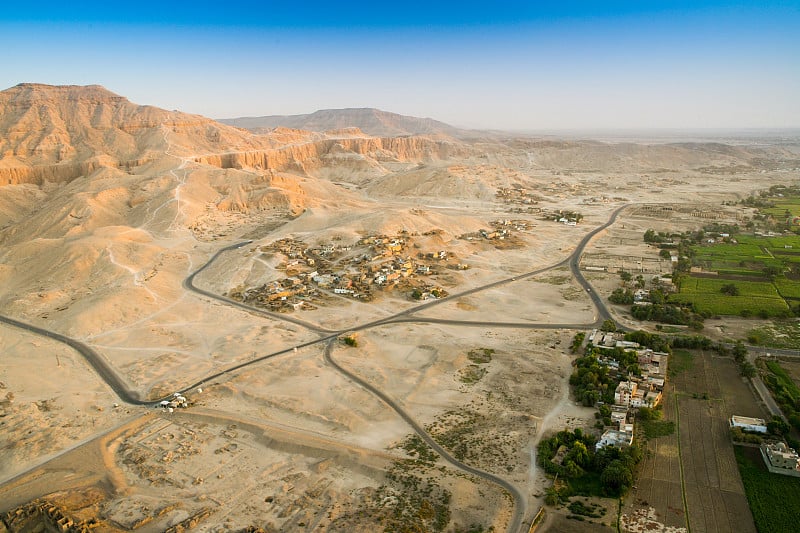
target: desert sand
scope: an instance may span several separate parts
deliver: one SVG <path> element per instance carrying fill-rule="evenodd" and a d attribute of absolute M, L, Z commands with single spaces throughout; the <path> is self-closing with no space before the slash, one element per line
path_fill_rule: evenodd
<path fill-rule="evenodd" d="M 476 142 L 446 135 L 374 137 L 352 128 L 326 132 L 279 129 L 257 134 L 196 116 L 136 105 L 99 87 L 54 87 L 26 84 L 0 94 L 0 314 L 78 340 L 98 352 L 129 389 L 152 403 L 183 390 L 190 407 L 169 411 L 122 402 L 80 354 L 64 344 L 5 324 L 0 325 L 0 512 L 30 503 L 26 511 L 42 517 L 43 498 L 76 523 L 100 522 L 105 531 L 162 531 L 176 526 L 215 531 L 261 528 L 268 531 L 368 531 L 414 512 L 425 528 L 435 528 L 435 513 L 447 509 L 447 530 L 474 525 L 505 531 L 519 512 L 526 521 L 538 510 L 547 481 L 535 467 L 534 446 L 548 430 L 593 426 L 592 413 L 569 400 L 570 342 L 575 332 L 593 327 L 597 310 L 563 264 L 587 232 L 605 223 L 615 209 L 628 204 L 618 221 L 588 244 L 582 265 L 611 265 L 636 257 L 654 271 L 667 267 L 640 245 L 646 228 L 697 227 L 697 211 L 727 220 L 749 215 L 745 208 L 719 206 L 771 185 L 798 180 L 797 145 L 648 144 L 490 137 Z M 308 305 L 267 314 L 189 291 L 183 281 L 228 245 L 252 241 L 221 254 L 193 279 L 196 287 L 220 297 L 251 290 L 317 269 L 269 248 L 283 238 L 313 249 L 333 243 L 348 249 L 346 260 L 371 250 L 357 243 L 368 236 L 404 237 L 403 258 L 447 251 L 448 260 L 430 260 L 435 273 L 409 276 L 453 295 L 397 321 L 365 327 L 426 303 L 411 298 L 411 285 L 371 286 L 371 299 L 357 299 L 325 289 Z M 523 497 L 518 502 L 495 483 L 472 474 L 435 453 L 425 462 L 410 439 L 415 433 L 400 410 L 466 464 L 507 480 Z M 394 406 L 325 362 L 323 337 L 332 336 L 334 360 L 384 394 Z M 616 285 L 611 273 L 586 273 L 598 292 L 607 296 Z M 510 233 L 502 239 L 481 237 L 479 232 L 508 219 Z M 574 211 L 584 216 L 575 227 L 552 221 L 553 214 Z M 677 215 L 665 218 L 648 206 L 675 206 Z M 459 293 L 502 280 L 509 283 L 463 296 Z M 255 364 L 209 379 L 210 375 L 274 354 Z M 334 337 L 353 330 L 357 346 L 349 346 Z M 469 357 L 485 349 L 491 360 L 477 363 Z"/>

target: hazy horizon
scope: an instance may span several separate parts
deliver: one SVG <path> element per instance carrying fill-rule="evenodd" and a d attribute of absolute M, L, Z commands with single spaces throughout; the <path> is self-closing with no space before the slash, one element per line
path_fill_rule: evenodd
<path fill-rule="evenodd" d="M 506 2 L 496 5 L 473 2 L 408 3 L 398 6 L 306 3 L 302 9 L 274 2 L 229 2 L 222 6 L 199 0 L 189 7 L 143 2 L 132 12 L 129 7 L 75 6 L 50 2 L 6 7 L 0 19 L 0 45 L 11 52 L 0 76 L 0 86 L 9 87 L 22 82 L 87 85 L 97 83 L 137 103 L 201 114 L 212 118 L 304 114 L 320 109 L 372 107 L 396 113 L 436 119 L 459 127 L 524 131 L 605 130 L 792 129 L 800 127 L 800 64 L 795 57 L 800 30 L 800 7 L 795 2 L 672 2 L 668 8 L 639 2 L 608 2 L 601 5 L 572 1 L 553 6 L 530 5 L 526 2 Z"/>

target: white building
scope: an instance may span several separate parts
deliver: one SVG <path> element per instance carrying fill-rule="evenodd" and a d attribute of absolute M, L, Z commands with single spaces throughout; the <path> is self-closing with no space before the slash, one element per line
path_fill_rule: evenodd
<path fill-rule="evenodd" d="M 617 430 L 613 429 L 607 430 L 603 433 L 600 440 L 596 444 L 596 451 L 598 451 L 606 446 L 625 447 L 632 445 L 633 437 L 632 425 L 628 424 L 624 428 L 630 428 L 630 432 L 622 430 Z"/>
<path fill-rule="evenodd" d="M 741 430 L 767 434 L 767 428 L 764 419 L 732 415 L 729 421 L 731 428 L 737 427 L 743 429 Z"/>
<path fill-rule="evenodd" d="M 350 295 L 354 294 L 355 291 L 351 289 L 345 288 L 335 288 L 334 291 L 335 294 L 346 294 Z"/>
<path fill-rule="evenodd" d="M 800 456 L 794 449 L 790 448 L 783 442 L 777 443 L 766 443 L 761 445 L 760 449 L 768 470 L 774 473 L 791 474 L 791 475 L 800 476 Z"/>

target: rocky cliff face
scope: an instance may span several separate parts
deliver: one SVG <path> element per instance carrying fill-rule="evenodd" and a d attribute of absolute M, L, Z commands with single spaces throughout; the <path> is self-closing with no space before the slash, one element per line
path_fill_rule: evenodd
<path fill-rule="evenodd" d="M 370 175 L 381 174 L 380 162 L 412 162 L 438 160 L 469 153 L 469 147 L 451 139 L 422 137 L 370 137 L 356 128 L 346 128 L 348 121 L 331 120 L 343 128 L 326 134 L 283 128 L 279 128 L 266 135 L 254 135 L 247 131 L 218 123 L 204 117 L 137 105 L 99 86 L 52 86 L 37 84 L 21 84 L 0 93 L 0 185 L 53 182 L 63 183 L 105 167 L 129 170 L 165 156 L 187 157 L 199 163 L 221 168 L 244 168 L 284 170 L 311 173 L 322 168 L 342 164 L 348 168 L 369 171 Z M 429 127 L 415 126 L 432 131 L 435 125 Z M 391 120 L 398 121 L 393 114 L 387 114 Z M 392 131 L 406 131 L 398 128 L 388 128 Z"/>
<path fill-rule="evenodd" d="M 270 169 L 280 171 L 297 171 L 312 175 L 321 168 L 339 163 L 348 166 L 371 159 L 375 162 L 416 162 L 448 159 L 452 157 L 469 155 L 471 149 L 463 144 L 440 140 L 434 140 L 421 137 L 381 138 L 368 138 L 329 139 L 315 140 L 300 144 L 294 144 L 280 148 L 206 155 L 195 158 L 196 162 L 222 168 L 241 168 Z M 354 161 L 351 155 L 362 156 Z"/>
<path fill-rule="evenodd" d="M 178 154 L 196 150 L 219 151 L 231 145 L 251 148 L 259 145 L 248 141 L 251 135 L 200 116 L 167 111 L 151 106 L 140 106 L 99 86 L 54 86 L 25 83 L 0 92 L 0 185 L 27 183 L 66 182 L 104 166 L 127 169 L 144 163 L 166 153 Z"/>

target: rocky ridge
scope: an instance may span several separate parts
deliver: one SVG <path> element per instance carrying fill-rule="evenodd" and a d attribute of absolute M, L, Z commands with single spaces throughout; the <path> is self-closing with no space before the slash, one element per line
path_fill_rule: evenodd
<path fill-rule="evenodd" d="M 477 132 L 461 129 L 433 119 L 407 116 L 371 108 L 348 108 L 319 110 L 310 114 L 231 118 L 218 120 L 222 123 L 251 130 L 258 133 L 265 133 L 274 128 L 283 127 L 323 132 L 348 128 L 358 128 L 369 135 L 381 137 L 390 137 L 416 135 L 426 135 L 460 137 L 474 137 L 479 136 Z"/>

